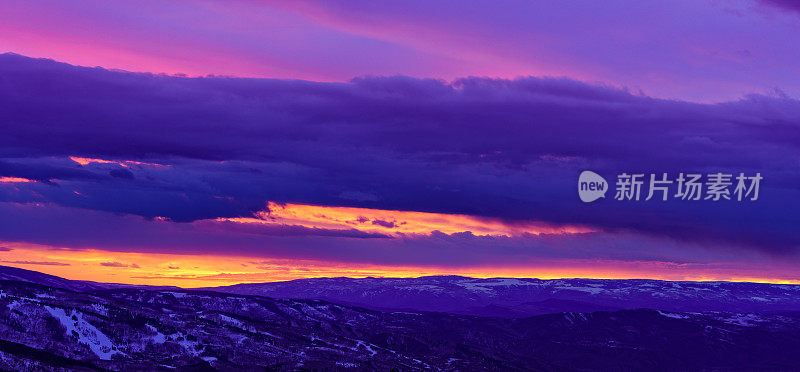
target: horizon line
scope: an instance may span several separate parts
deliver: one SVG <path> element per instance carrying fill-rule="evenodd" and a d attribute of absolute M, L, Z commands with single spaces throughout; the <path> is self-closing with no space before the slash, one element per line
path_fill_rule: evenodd
<path fill-rule="evenodd" d="M 333 276 L 307 277 L 283 280 L 250 282 L 252 281 L 245 281 L 237 283 L 214 286 L 186 287 L 175 285 L 138 284 L 130 283 L 108 282 L 74 279 L 62 276 L 50 274 L 40 271 L 27 269 L 15 266 L 0 265 L 0 270 L 8 268 L 26 271 L 76 282 L 103 284 L 137 287 L 174 287 L 184 290 L 198 290 L 228 287 L 239 285 L 252 285 L 274 283 L 285 283 L 304 280 L 327 279 L 350 279 L 354 280 L 367 279 L 404 279 L 408 280 L 428 278 L 459 277 L 457 278 L 486 280 L 501 279 L 523 279 L 543 281 L 570 280 L 599 280 L 622 281 L 649 281 L 679 283 L 729 283 L 783 285 L 800 286 L 800 280 L 760 280 L 756 278 L 750 278 L 739 280 L 699 279 L 688 279 L 674 280 L 642 277 L 632 278 L 608 277 L 568 277 L 546 278 L 515 276 L 489 276 L 485 277 L 475 276 L 467 276 L 455 274 L 445 274 L 410 276 Z M 174 280 L 191 280 L 196 278 L 178 278 Z M 14 281 L 9 279 L 0 279 Z"/>

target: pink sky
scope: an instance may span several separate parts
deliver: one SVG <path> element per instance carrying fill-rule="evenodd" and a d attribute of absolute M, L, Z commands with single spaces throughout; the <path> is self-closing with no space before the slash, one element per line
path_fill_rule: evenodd
<path fill-rule="evenodd" d="M 651 96 L 709 102 L 732 100 L 751 93 L 767 93 L 777 90 L 796 96 L 800 89 L 800 15 L 753 0 L 715 1 L 680 1 L 647 5 L 631 1 L 581 2 L 569 5 L 551 3 L 511 2 L 504 5 L 475 2 L 385 2 L 354 5 L 348 2 L 203 1 L 199 0 L 123 2 L 94 0 L 77 2 L 11 0 L 0 4 L 0 51 L 54 59 L 80 65 L 174 74 L 203 75 L 209 74 L 333 81 L 344 81 L 363 75 L 403 75 L 449 79 L 466 76 L 514 77 L 521 76 L 558 76 L 625 87 Z"/>

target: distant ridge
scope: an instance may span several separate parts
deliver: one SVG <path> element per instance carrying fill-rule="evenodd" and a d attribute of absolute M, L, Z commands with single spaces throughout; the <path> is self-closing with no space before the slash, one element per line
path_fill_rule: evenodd
<path fill-rule="evenodd" d="M 229 293 L 266 296 L 280 298 L 318 299 L 380 310 L 405 310 L 432 311 L 483 316 L 520 317 L 559 312 L 577 312 L 645 308 L 673 311 L 718 311 L 772 313 L 800 311 L 800 285 L 769 284 L 765 283 L 672 281 L 641 279 L 557 279 L 499 278 L 479 279 L 453 275 L 412 278 L 324 278 L 300 279 L 282 282 L 242 284 L 204 289 Z"/>
<path fill-rule="evenodd" d="M 0 280 L 17 281 L 32 283 L 57 288 L 80 292 L 118 288 L 129 288 L 176 289 L 179 287 L 167 286 L 149 286 L 113 283 L 104 283 L 88 281 L 71 280 L 35 271 L 13 267 L 0 265 Z"/>

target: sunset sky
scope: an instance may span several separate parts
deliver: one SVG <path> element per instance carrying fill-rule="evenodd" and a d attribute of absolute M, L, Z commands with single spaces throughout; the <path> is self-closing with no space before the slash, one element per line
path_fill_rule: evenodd
<path fill-rule="evenodd" d="M 325 276 L 414 276 L 444 274 L 472 276 L 634 278 L 800 282 L 800 6 L 789 0 L 579 1 L 565 3 L 528 1 L 280 1 L 263 0 L 81 1 L 10 0 L 0 5 L 0 263 L 75 279 L 195 287 Z M 612 195 L 587 205 L 576 194 L 577 176 L 585 169 L 612 177 L 622 173 L 761 173 L 760 199 L 753 201 L 614 201 Z"/>

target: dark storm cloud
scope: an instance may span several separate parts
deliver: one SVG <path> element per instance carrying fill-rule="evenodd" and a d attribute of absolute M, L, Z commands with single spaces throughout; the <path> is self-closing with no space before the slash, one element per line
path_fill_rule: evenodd
<path fill-rule="evenodd" d="M 773 6 L 789 11 L 794 12 L 800 15 L 800 2 L 793 0 L 759 0 L 760 3 Z"/>
<path fill-rule="evenodd" d="M 68 180 L 80 179 L 89 180 L 96 180 L 104 177 L 87 171 L 74 166 L 74 163 L 66 166 L 64 164 L 73 163 L 65 160 L 53 160 L 49 158 L 47 162 L 35 161 L 31 161 L 27 159 L 14 159 L 12 160 L 0 160 L 0 176 L 5 177 L 16 177 L 39 181 L 48 182 L 53 179 Z M 14 122 L 4 122 L 4 131 L 9 132 L 13 132 Z"/>
<path fill-rule="evenodd" d="M 529 220 L 588 225 L 611 232 L 627 230 L 707 243 L 751 246 L 782 253 L 800 244 L 796 228 L 799 208 L 800 102 L 781 96 L 751 96 L 735 102 L 709 105 L 648 98 L 618 89 L 585 84 L 565 79 L 463 79 L 450 83 L 401 77 L 355 79 L 350 83 L 324 83 L 262 79 L 182 78 L 82 68 L 12 55 L 0 55 L 0 107 L 4 130 L 0 139 L 1 175 L 51 181 L 59 186 L 35 183 L 0 191 L 0 201 L 38 202 L 181 221 L 249 215 L 271 201 L 464 214 L 502 219 L 510 223 Z M 587 168 L 611 178 L 618 173 L 761 172 L 764 178 L 759 202 L 627 202 L 602 201 L 584 206 L 575 195 L 577 174 Z M 65 156 L 156 162 L 170 167 L 64 164 Z"/>
<path fill-rule="evenodd" d="M 126 179 L 134 179 L 134 176 L 132 172 L 126 169 L 114 169 L 110 171 L 109 172 L 109 173 L 112 177 Z"/>

